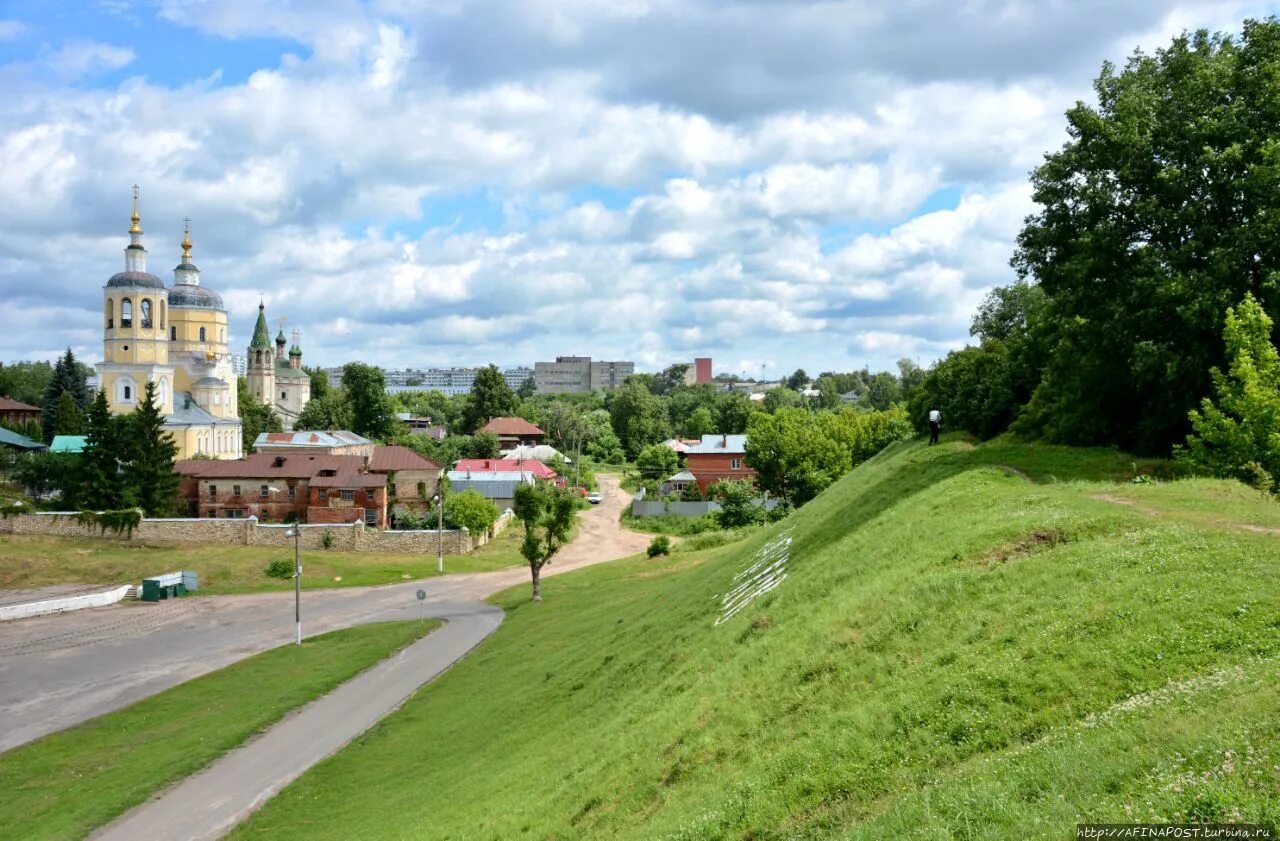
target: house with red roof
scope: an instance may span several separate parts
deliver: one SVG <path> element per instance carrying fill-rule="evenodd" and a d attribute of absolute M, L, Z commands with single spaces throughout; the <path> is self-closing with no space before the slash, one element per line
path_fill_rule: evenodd
<path fill-rule="evenodd" d="M 460 459 L 455 466 L 453 474 L 480 473 L 529 473 L 536 481 L 550 481 L 562 486 L 565 484 L 565 479 L 541 461 L 533 460 L 493 459 Z"/>
<path fill-rule="evenodd" d="M 536 446 L 545 443 L 546 433 L 534 424 L 520 417 L 500 417 L 491 419 L 476 433 L 491 433 L 498 437 L 500 449 L 511 449 L 520 445 Z"/>

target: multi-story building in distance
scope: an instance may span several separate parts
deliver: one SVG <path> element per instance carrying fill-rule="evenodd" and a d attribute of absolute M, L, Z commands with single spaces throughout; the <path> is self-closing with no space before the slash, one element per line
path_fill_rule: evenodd
<path fill-rule="evenodd" d="M 508 385 L 513 391 L 517 391 L 523 386 L 526 381 L 535 376 L 534 369 L 524 366 L 519 366 L 511 368 L 507 368 L 502 371 L 503 376 Z"/>
<path fill-rule="evenodd" d="M 536 362 L 534 370 L 536 393 L 543 394 L 582 392 L 615 388 L 636 370 L 633 361 L 595 361 L 585 356 L 558 356 L 555 362 Z"/>

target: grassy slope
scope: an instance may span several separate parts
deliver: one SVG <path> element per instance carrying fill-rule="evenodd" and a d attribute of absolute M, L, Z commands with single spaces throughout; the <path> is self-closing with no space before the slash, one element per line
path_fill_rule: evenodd
<path fill-rule="evenodd" d="M 108 539 L 0 535 L 0 589 L 78 582 L 110 584 L 136 582 L 146 577 L 179 569 L 192 569 L 200 574 L 200 594 L 242 593 L 292 589 L 293 581 L 267 578 L 263 571 L 270 561 L 280 558 L 293 559 L 292 549 L 219 545 L 182 545 L 148 546 Z M 434 552 L 420 555 L 399 555 L 317 550 L 302 552 L 304 588 L 363 586 L 392 583 L 436 575 L 437 558 Z M 518 552 L 520 529 L 507 528 L 499 537 L 468 555 L 445 556 L 446 572 L 475 572 L 499 569 L 523 563 Z"/>
<path fill-rule="evenodd" d="M 1131 477 L 1136 465 L 1122 454 L 994 443 L 976 448 L 952 437 L 940 448 L 896 444 L 790 518 L 739 544 L 660 560 L 618 562 L 546 581 L 547 602 L 531 606 L 519 588 L 499 596 L 509 618 L 486 644 L 354 745 L 309 772 L 246 824 L 234 837 L 307 838 L 397 837 L 468 838 L 1024 837 L 1065 837 L 1078 819 L 1153 820 L 1232 818 L 1280 822 L 1280 668 L 1280 604 L 1275 535 L 1248 532 L 1226 521 L 1273 523 L 1276 509 L 1230 483 L 1200 481 L 1148 486 L 1106 484 Z M 727 623 L 714 628 L 720 597 L 754 551 L 783 529 L 794 529 L 788 580 Z"/>
<path fill-rule="evenodd" d="M 306 639 L 301 647 L 290 645 L 269 651 L 183 684 L 145 700 L 0 755 L 0 824 L 6 837 L 28 839 L 81 837 L 141 802 L 166 785 L 187 776 L 282 718 L 421 636 L 440 623 L 399 622 L 365 625 Z"/>

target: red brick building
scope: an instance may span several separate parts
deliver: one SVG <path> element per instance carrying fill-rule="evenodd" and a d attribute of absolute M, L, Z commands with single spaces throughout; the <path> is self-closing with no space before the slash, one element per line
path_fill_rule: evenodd
<path fill-rule="evenodd" d="M 313 478 L 326 471 L 362 470 L 366 460 L 360 456 L 258 454 L 238 460 L 180 460 L 174 467 L 182 478 L 180 490 L 187 502 L 190 515 L 205 518 L 246 518 L 252 516 L 264 522 L 305 521 L 309 504 L 309 486 Z M 378 480 L 385 482 L 385 475 Z"/>
<path fill-rule="evenodd" d="M 363 521 L 367 527 L 387 528 L 387 475 L 363 472 L 358 469 L 341 468 L 336 470 L 323 470 L 309 482 L 309 497 L 306 520 L 309 524 L 324 523 L 348 523 Z"/>
<path fill-rule="evenodd" d="M 701 491 L 705 494 L 710 487 L 718 481 L 754 481 L 758 473 L 747 464 L 745 451 L 747 435 L 703 435 L 700 443 L 688 447 L 685 454 L 685 469 L 693 474 Z"/>

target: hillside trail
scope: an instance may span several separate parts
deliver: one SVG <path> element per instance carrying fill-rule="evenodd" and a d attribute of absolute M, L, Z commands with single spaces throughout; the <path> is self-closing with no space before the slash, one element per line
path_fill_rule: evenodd
<path fill-rule="evenodd" d="M 1193 525 L 1222 528 L 1226 529 L 1273 536 L 1280 536 L 1280 528 L 1265 526 L 1212 516 L 1203 516 L 1190 512 L 1144 505 L 1140 501 L 1114 493 L 1100 492 L 1086 495 L 1091 499 L 1125 507 L 1137 513 L 1156 519 L 1176 520 Z M 1030 483 L 1037 483 L 1027 473 L 1011 465 L 1005 464 L 992 464 L 990 466 L 1022 479 Z M 1057 481 L 1054 477 L 1049 476 L 1049 482 Z"/>

